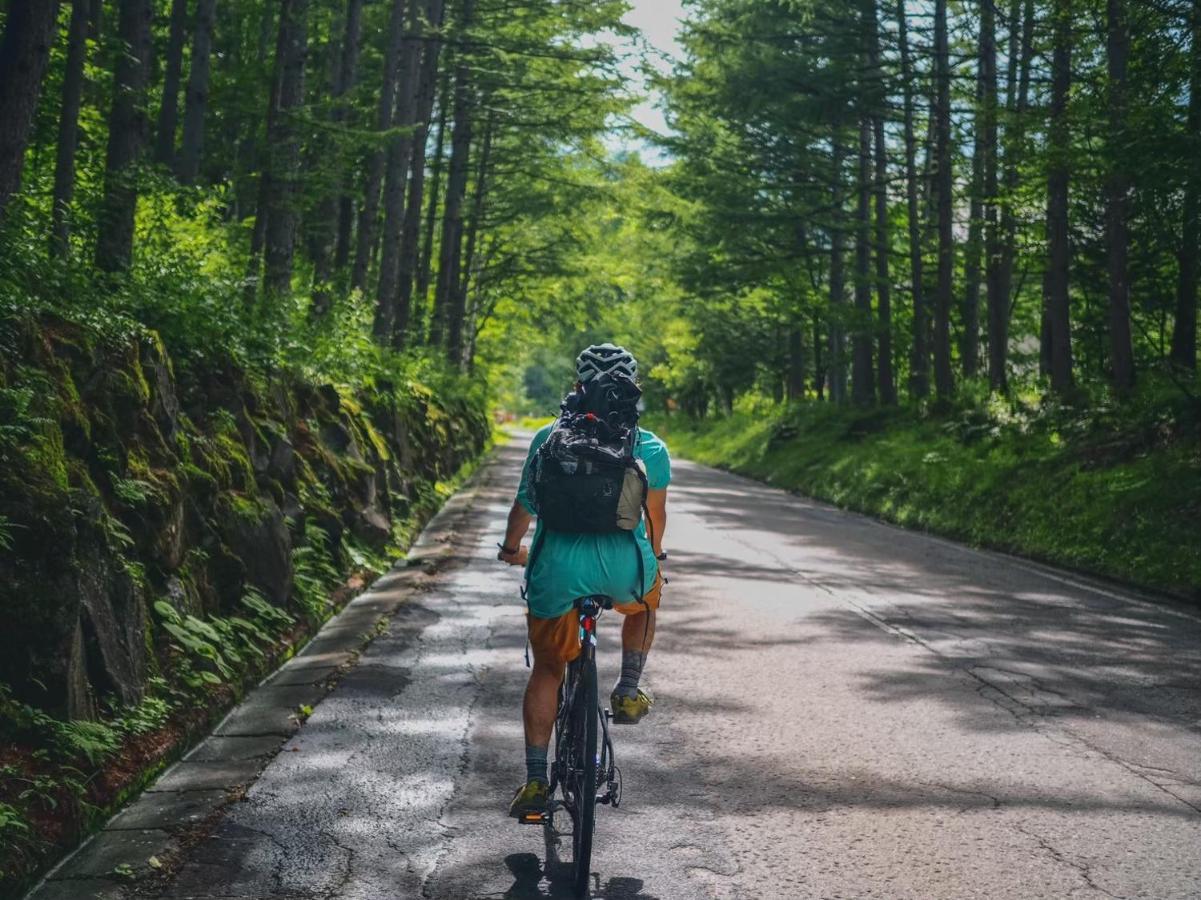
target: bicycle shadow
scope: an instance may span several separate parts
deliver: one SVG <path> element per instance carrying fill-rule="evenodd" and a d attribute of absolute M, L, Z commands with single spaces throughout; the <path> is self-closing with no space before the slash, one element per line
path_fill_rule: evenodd
<path fill-rule="evenodd" d="M 501 896 L 506 900 L 542 900 L 546 898 L 573 898 L 571 864 L 558 859 L 548 847 L 548 856 L 545 866 L 535 853 L 515 853 L 505 857 L 504 862 L 515 879 L 514 884 Z M 661 900 L 656 896 L 642 892 L 643 880 L 630 877 L 612 877 L 599 884 L 599 874 L 593 873 L 593 887 L 588 895 L 596 900 Z"/>

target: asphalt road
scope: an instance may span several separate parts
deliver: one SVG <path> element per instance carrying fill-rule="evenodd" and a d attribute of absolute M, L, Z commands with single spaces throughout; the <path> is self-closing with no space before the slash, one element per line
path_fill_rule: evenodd
<path fill-rule="evenodd" d="M 1146 602 L 1069 576 L 885 526 L 704 467 L 678 462 L 669 498 L 670 579 L 646 679 L 659 703 L 642 725 L 614 731 L 626 788 L 623 806 L 598 812 L 593 896 L 615 900 L 707 898 L 1201 898 L 1201 617 L 1186 609 Z M 516 572 L 493 561 L 524 447 L 503 447 L 486 470 L 454 564 L 400 614 L 204 841 L 193 848 L 162 898 L 514 898 L 566 896 L 566 874 L 546 864 L 542 833 L 504 818 L 506 803 L 524 773 L 519 706 L 524 683 L 524 622 Z M 607 685 L 619 663 L 616 623 L 601 620 L 602 680 Z"/>

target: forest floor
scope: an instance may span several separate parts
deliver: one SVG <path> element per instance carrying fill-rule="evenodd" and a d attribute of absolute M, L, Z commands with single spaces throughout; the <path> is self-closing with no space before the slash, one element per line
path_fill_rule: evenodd
<path fill-rule="evenodd" d="M 680 415 L 648 417 L 647 425 L 666 440 L 673 454 L 734 471 L 782 488 L 907 527 L 1201 602 L 1201 451 L 1197 407 L 1183 398 L 1175 407 L 1160 400 L 1118 408 L 1095 406 L 1084 411 L 1035 409 L 983 404 L 939 416 L 919 415 L 908 409 L 855 410 L 814 404 L 739 409 L 729 416 L 696 420 Z"/>

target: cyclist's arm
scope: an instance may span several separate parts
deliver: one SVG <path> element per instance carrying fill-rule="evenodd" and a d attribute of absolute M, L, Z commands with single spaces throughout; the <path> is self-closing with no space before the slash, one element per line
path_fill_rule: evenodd
<path fill-rule="evenodd" d="M 652 548 L 656 556 L 662 555 L 663 549 L 663 536 L 667 521 L 666 504 L 667 488 L 649 490 L 647 496 L 647 510 L 652 530 L 653 540 Z"/>
<path fill-rule="evenodd" d="M 498 554 L 498 558 L 506 562 L 519 565 L 524 564 L 522 542 L 534 517 L 519 500 L 515 500 L 509 514 L 503 547 Z M 509 548 L 515 552 L 507 554 L 503 548 Z"/>

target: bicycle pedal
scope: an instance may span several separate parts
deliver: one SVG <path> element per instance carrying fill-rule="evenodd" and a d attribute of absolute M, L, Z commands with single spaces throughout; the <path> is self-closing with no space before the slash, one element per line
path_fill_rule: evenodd
<path fill-rule="evenodd" d="M 521 815 L 518 819 L 519 824 L 530 825 L 544 825 L 549 824 L 550 820 L 549 814 L 544 812 L 530 812 Z"/>

